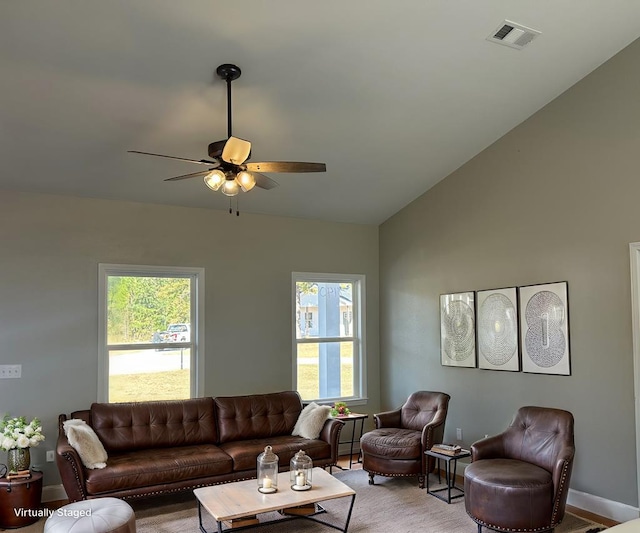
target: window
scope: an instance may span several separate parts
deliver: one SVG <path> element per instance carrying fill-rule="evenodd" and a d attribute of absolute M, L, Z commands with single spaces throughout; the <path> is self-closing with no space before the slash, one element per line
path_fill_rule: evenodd
<path fill-rule="evenodd" d="M 365 295 L 364 276 L 360 275 L 305 273 L 294 272 L 292 276 L 293 342 L 294 389 L 298 391 L 304 400 L 337 401 L 362 400 L 366 399 L 364 324 Z"/>
<path fill-rule="evenodd" d="M 203 389 L 203 364 L 204 350 L 203 335 L 204 269 L 188 268 L 100 264 L 99 269 L 99 358 L 98 401 L 113 402 L 179 399 L 197 397 Z"/>

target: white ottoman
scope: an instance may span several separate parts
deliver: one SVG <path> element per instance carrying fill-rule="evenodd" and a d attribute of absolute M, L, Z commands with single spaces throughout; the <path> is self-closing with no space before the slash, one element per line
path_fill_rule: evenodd
<path fill-rule="evenodd" d="M 100 499 L 85 500 L 66 505 L 55 511 L 45 522 L 44 533 L 136 533 L 135 515 L 130 505 L 118 498 L 98 498 Z"/>
<path fill-rule="evenodd" d="M 640 518 L 634 519 L 630 521 L 622 523 L 613 527 L 607 529 L 606 533 L 612 532 L 617 533 L 636 533 L 640 532 Z"/>

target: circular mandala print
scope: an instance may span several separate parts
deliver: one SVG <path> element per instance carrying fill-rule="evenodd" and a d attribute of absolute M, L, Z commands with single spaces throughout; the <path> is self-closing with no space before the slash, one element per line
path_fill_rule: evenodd
<path fill-rule="evenodd" d="M 480 354 L 490 363 L 496 366 L 501 366 L 510 361 L 517 352 L 517 336 L 515 318 L 515 308 L 511 301 L 504 294 L 496 293 L 486 298 L 480 307 L 479 333 L 478 337 Z"/>
<path fill-rule="evenodd" d="M 525 346 L 530 359 L 537 365 L 544 368 L 549 368 L 558 365 L 566 351 L 566 339 L 562 330 L 565 320 L 565 308 L 559 296 L 549 291 L 542 291 L 533 295 L 527 304 L 525 314 L 528 329 L 525 336 Z"/>
<path fill-rule="evenodd" d="M 460 300 L 456 300 L 449 303 L 448 311 L 443 318 L 443 325 L 445 336 L 443 346 L 444 351 L 449 358 L 455 361 L 464 361 L 473 355 L 475 347 L 474 336 L 474 320 L 472 308 L 464 302 Z"/>

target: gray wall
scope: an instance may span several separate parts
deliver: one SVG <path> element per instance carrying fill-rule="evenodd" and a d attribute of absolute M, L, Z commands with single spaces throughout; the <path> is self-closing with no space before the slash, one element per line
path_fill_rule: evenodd
<path fill-rule="evenodd" d="M 464 444 L 505 429 L 517 407 L 530 404 L 563 408 L 574 412 L 576 427 L 576 457 L 571 488 L 637 507 L 637 496 L 629 254 L 628 243 L 640 241 L 640 68 L 640 40 L 622 52 L 380 226 L 381 325 L 381 395 L 383 408 L 399 405 L 413 389 L 442 390 L 452 395 L 445 439 L 455 441 L 455 428 L 463 428 Z M 440 365 L 439 324 L 439 294 L 568 280 L 572 376 L 567 377 L 444 367 Z"/>
<path fill-rule="evenodd" d="M 367 275 L 367 326 L 369 413 L 379 409 L 378 303 L 378 227 L 245 214 L 238 217 L 217 211 L 46 195 L 1 192 L 0 205 L 0 364 L 22 363 L 23 378 L 0 381 L 0 413 L 42 418 L 47 440 L 32 451 L 32 462 L 45 467 L 45 486 L 59 482 L 56 466 L 45 462 L 45 450 L 55 448 L 57 415 L 89 407 L 97 395 L 97 299 L 98 263 L 116 263 L 205 267 L 206 292 L 205 309 L 206 329 L 205 395 L 228 395 L 290 390 L 292 385 L 291 302 L 291 271 L 356 273 Z M 0 462 L 4 462 L 5 453 L 0 451 Z"/>

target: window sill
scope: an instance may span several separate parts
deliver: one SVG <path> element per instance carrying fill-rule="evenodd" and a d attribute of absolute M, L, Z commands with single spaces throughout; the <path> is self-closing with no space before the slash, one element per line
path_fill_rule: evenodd
<path fill-rule="evenodd" d="M 348 407 L 355 406 L 360 406 L 368 404 L 368 398 L 337 398 L 329 400 L 324 399 L 306 400 L 302 400 L 305 405 L 309 403 L 314 402 L 320 405 L 328 405 L 333 406 L 337 402 L 342 402 L 346 403 Z"/>

